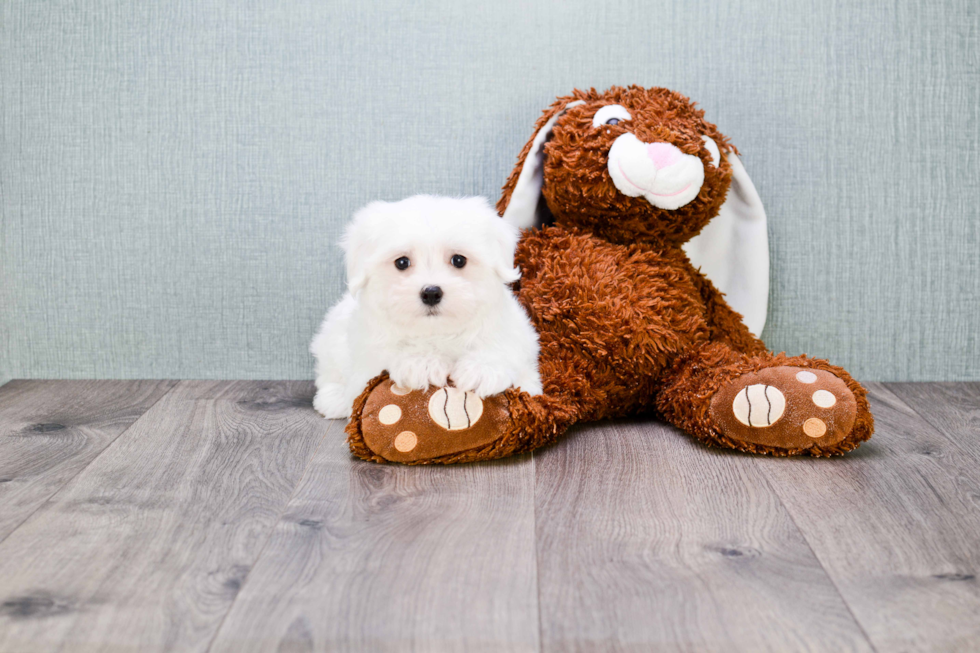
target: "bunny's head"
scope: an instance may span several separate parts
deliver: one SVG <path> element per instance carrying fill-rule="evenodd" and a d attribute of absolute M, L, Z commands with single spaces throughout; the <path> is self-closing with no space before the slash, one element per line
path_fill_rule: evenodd
<path fill-rule="evenodd" d="M 687 97 L 666 88 L 613 87 L 604 92 L 577 90 L 553 103 L 538 120 L 534 135 L 523 149 L 497 203 L 498 212 L 510 223 L 525 230 L 552 221 L 559 226 L 584 230 L 612 243 L 683 246 L 692 260 L 729 298 L 731 305 L 744 314 L 751 330 L 759 334 L 765 319 L 768 290 L 768 247 L 765 215 L 760 199 L 728 140 Z"/>
<path fill-rule="evenodd" d="M 515 198 L 518 202 L 511 211 L 526 209 L 515 195 L 522 178 L 534 174 L 542 179 L 540 190 L 557 225 L 580 227 L 613 242 L 637 242 L 652 241 L 679 244 L 691 239 L 718 213 L 731 183 L 732 170 L 727 156 L 733 151 L 727 140 L 686 97 L 665 88 L 614 87 L 603 93 L 578 91 L 555 102 L 538 121 L 536 134 L 523 150 L 516 167 L 504 187 L 497 211 L 505 213 Z"/>

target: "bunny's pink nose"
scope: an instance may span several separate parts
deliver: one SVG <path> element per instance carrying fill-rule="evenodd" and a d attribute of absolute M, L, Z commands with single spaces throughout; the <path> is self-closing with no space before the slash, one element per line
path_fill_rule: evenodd
<path fill-rule="evenodd" d="M 668 143 L 662 142 L 647 144 L 647 155 L 657 169 L 663 169 L 675 163 L 683 154 L 678 148 Z"/>

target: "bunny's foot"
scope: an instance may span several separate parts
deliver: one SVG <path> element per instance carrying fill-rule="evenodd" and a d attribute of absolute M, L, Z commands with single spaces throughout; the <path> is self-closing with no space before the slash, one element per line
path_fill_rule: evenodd
<path fill-rule="evenodd" d="M 786 450 L 801 450 L 816 447 L 828 450 L 851 434 L 857 415 L 857 400 L 845 382 L 828 371 L 791 366 L 779 366 L 766 368 L 743 375 L 721 388 L 711 401 L 710 414 L 721 434 L 731 440 Z"/>
<path fill-rule="evenodd" d="M 874 423 L 865 389 L 844 370 L 823 360 L 799 356 L 793 357 L 765 352 L 754 356 L 744 355 L 721 342 L 708 344 L 680 359 L 668 373 L 657 399 L 657 407 L 666 420 L 707 444 L 749 452 L 779 456 L 809 455 L 829 456 L 852 451 L 873 434 Z"/>
<path fill-rule="evenodd" d="M 554 439 L 563 431 L 534 397 L 513 389 L 481 399 L 476 394 L 451 387 L 430 387 L 424 391 L 409 391 L 394 384 L 385 374 L 374 379 L 355 402 L 347 430 L 349 447 L 357 457 L 376 462 L 396 462 L 408 464 L 454 463 L 493 459 L 533 449 Z"/>

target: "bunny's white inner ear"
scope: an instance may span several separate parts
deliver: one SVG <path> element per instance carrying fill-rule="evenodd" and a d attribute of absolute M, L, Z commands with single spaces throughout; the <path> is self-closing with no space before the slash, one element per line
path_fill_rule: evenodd
<path fill-rule="evenodd" d="M 683 246 L 694 266 L 699 268 L 726 297 L 726 301 L 734 310 L 743 315 L 743 321 L 754 335 L 760 335 L 765 325 L 767 314 L 769 286 L 769 256 L 766 214 L 757 191 L 739 159 L 733 152 L 726 155 L 732 169 L 732 179 L 726 200 L 718 214 L 699 235 Z"/>
<path fill-rule="evenodd" d="M 569 108 L 583 104 L 583 100 L 571 102 L 549 119 L 535 135 L 507 207 L 502 217 L 507 222 L 521 229 L 533 228 L 541 225 L 543 218 L 539 215 L 538 208 L 543 181 L 544 146 L 558 120 Z"/>

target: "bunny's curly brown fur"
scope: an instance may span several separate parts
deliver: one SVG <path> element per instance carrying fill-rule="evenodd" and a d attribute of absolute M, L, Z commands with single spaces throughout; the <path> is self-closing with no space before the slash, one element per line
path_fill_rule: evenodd
<path fill-rule="evenodd" d="M 591 89 L 560 98 L 538 119 L 535 133 L 564 109 L 545 148 L 543 195 L 555 222 L 549 227 L 526 232 L 518 247 L 516 261 L 523 275 L 516 293 L 536 326 L 541 342 L 540 367 L 545 395 L 535 398 L 511 389 L 504 396 L 510 420 L 499 425 L 500 437 L 492 444 L 469 448 L 463 431 L 457 449 L 435 457 L 400 460 L 410 463 L 464 462 L 499 457 L 533 449 L 554 441 L 573 423 L 653 411 L 704 443 L 746 451 L 781 456 L 803 454 L 826 456 L 852 450 L 873 433 L 873 420 L 864 389 L 843 370 L 822 360 L 773 354 L 747 328 L 708 279 L 693 267 L 681 247 L 716 216 L 728 193 L 732 172 L 728 157 L 735 149 L 688 98 L 664 88 L 614 87 L 603 93 Z M 675 210 L 658 209 L 645 199 L 620 193 L 606 168 L 611 144 L 628 129 L 643 143 L 668 142 L 685 154 L 698 156 L 705 166 L 704 182 L 696 198 Z M 770 393 L 774 387 L 787 399 L 786 415 L 811 413 L 822 418 L 793 424 L 788 417 L 766 428 L 742 427 L 731 418 L 733 402 L 715 400 L 722 395 L 747 398 L 750 384 Z M 358 401 L 348 430 L 352 451 L 363 458 L 380 460 L 364 443 L 361 408 L 377 383 L 371 384 Z M 628 109 L 632 119 L 612 125 L 592 126 L 597 109 L 615 103 Z M 534 137 L 521 152 L 496 208 L 505 213 Z M 701 136 L 709 136 L 720 148 L 721 159 L 716 168 Z M 817 389 L 834 396 L 832 408 L 819 408 Z"/>

